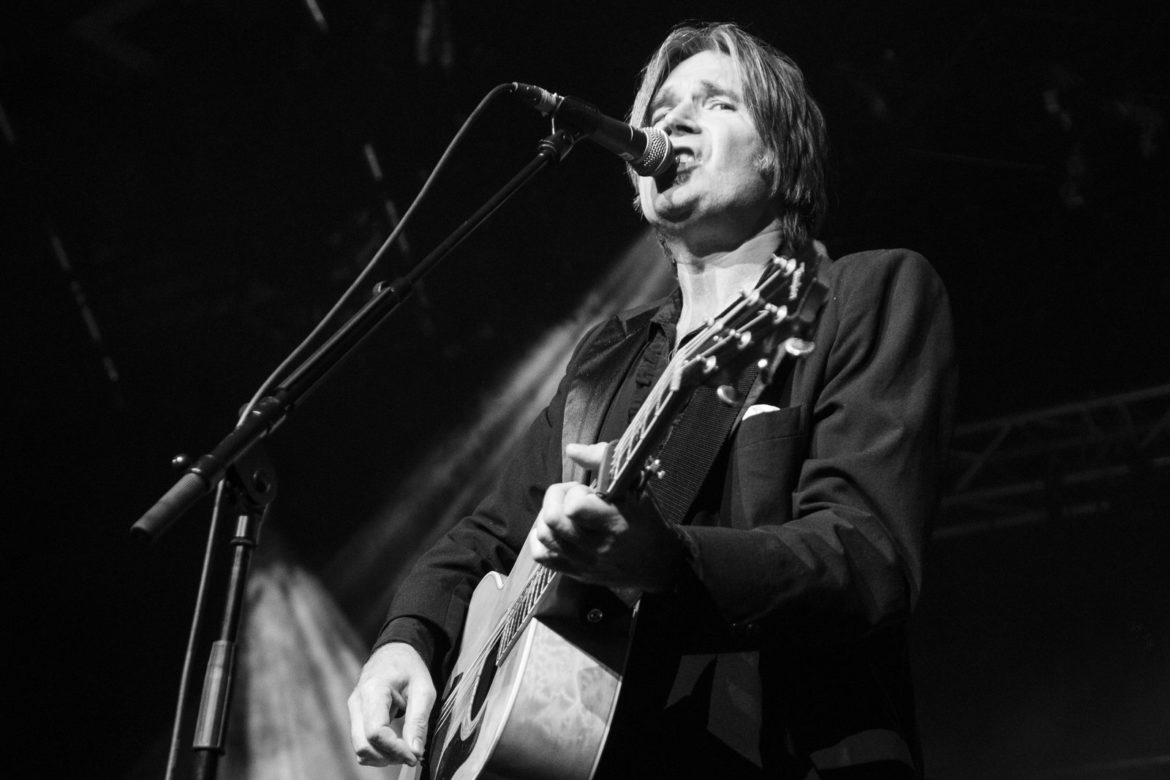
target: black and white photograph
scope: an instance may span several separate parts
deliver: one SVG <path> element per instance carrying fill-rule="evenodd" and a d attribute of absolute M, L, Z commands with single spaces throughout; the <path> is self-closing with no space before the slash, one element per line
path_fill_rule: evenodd
<path fill-rule="evenodd" d="M 687 780 L 1152 780 L 1170 775 L 1170 5 L 1150 0 L 780 0 L 462 3 L 445 0 L 64 0 L 16 4 L 0 34 L 0 112 L 6 463 L 10 777 L 140 780 Z"/>

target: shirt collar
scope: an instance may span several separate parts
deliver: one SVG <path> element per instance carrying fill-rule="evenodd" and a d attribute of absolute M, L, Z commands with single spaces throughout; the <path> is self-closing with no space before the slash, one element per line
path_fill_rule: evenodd
<path fill-rule="evenodd" d="M 651 319 L 651 322 L 660 326 L 674 326 L 677 322 L 681 313 L 682 302 L 681 289 L 676 286 L 668 297 L 664 300 Z"/>
<path fill-rule="evenodd" d="M 626 334 L 639 327 L 638 321 L 669 330 L 676 326 L 682 307 L 681 289 L 676 285 L 671 293 L 666 297 L 618 315 Z M 780 230 L 777 228 L 760 233 L 746 241 L 728 255 L 733 261 L 743 256 L 765 258 L 778 251 L 780 246 Z M 648 320 L 643 318 L 653 312 Z"/>
<path fill-rule="evenodd" d="M 779 250 L 780 230 L 776 228 L 762 232 L 746 241 L 726 256 L 733 264 L 743 258 L 766 260 Z M 676 286 L 672 293 L 663 301 L 651 319 L 651 323 L 661 326 L 675 326 L 682 311 L 681 289 Z M 765 266 L 761 263 L 761 278 Z"/>

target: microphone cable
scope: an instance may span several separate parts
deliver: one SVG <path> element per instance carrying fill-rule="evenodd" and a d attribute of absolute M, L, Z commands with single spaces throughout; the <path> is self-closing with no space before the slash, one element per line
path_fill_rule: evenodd
<path fill-rule="evenodd" d="M 453 153 L 489 105 L 501 95 L 515 90 L 514 81 L 497 85 L 488 92 L 465 120 L 450 142 L 409 207 L 384 241 L 355 279 L 313 329 L 271 373 L 262 383 L 243 409 L 237 423 L 237 427 L 243 423 L 259 401 L 285 376 L 290 366 L 300 359 L 320 337 L 325 328 L 334 320 L 345 305 L 366 282 L 389 249 L 403 231 L 418 207 L 428 194 L 439 174 L 447 165 Z"/>

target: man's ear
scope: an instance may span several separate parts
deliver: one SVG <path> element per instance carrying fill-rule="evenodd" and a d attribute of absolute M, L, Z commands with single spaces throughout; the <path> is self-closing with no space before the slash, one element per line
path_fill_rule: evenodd
<path fill-rule="evenodd" d="M 777 155 L 774 150 L 769 149 L 765 149 L 758 159 L 758 169 L 761 176 L 768 185 L 770 198 L 775 199 L 780 187 L 779 177 L 779 173 L 777 165 Z"/>

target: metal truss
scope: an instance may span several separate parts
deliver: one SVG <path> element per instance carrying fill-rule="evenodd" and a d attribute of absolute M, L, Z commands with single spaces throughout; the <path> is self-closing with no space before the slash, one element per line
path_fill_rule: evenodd
<path fill-rule="evenodd" d="M 940 521 L 933 535 L 936 540 L 1020 525 L 1103 514 L 1150 499 L 1166 503 L 1170 487 L 1170 384 L 1120 395 L 962 426 L 955 433 L 952 448 L 952 481 L 943 499 Z"/>

